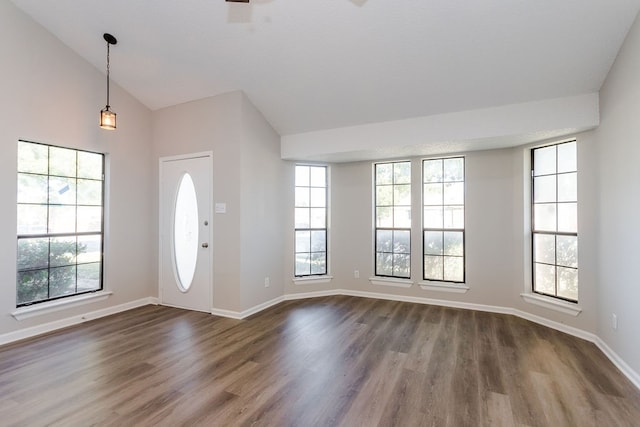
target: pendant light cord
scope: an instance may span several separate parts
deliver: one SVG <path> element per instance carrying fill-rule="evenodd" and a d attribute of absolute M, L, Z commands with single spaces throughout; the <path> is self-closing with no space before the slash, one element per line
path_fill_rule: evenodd
<path fill-rule="evenodd" d="M 106 104 L 107 109 L 108 109 L 110 105 L 109 98 L 109 94 L 110 90 L 109 86 L 110 82 L 110 44 L 111 43 L 107 42 L 107 106 Z"/>

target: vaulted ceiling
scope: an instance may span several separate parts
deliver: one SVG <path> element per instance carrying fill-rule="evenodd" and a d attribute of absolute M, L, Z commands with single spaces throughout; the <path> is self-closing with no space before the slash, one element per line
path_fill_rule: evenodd
<path fill-rule="evenodd" d="M 588 93 L 598 91 L 640 7 L 640 0 L 252 0 L 248 3 L 230 3 L 223 0 L 55 0 L 12 0 L 15 4 L 97 68 L 104 71 L 106 44 L 101 35 L 108 31 L 119 39 L 111 51 L 111 79 L 153 110 L 238 89 L 243 90 L 281 135 L 467 110 Z"/>

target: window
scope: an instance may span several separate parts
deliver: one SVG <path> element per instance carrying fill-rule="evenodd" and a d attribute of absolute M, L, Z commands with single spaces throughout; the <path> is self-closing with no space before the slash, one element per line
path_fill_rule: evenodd
<path fill-rule="evenodd" d="M 457 158 L 431 159 L 423 161 L 423 273 L 424 280 L 440 281 L 461 283 L 465 281 L 465 258 L 464 203 L 465 184 L 464 157 Z"/>
<path fill-rule="evenodd" d="M 574 302 L 578 301 L 578 262 L 577 207 L 577 148 L 576 141 L 532 149 L 532 218 L 533 292 Z"/>
<path fill-rule="evenodd" d="M 318 166 L 296 165 L 295 172 L 295 277 L 322 275 L 327 275 L 327 166 Z"/>
<path fill-rule="evenodd" d="M 399 278 L 410 278 L 411 238 L 411 165 L 409 161 L 401 162 L 383 163 L 375 164 L 375 231 L 375 275 Z"/>
<path fill-rule="evenodd" d="M 104 156 L 100 154 L 22 141 L 18 141 L 17 228 L 17 307 L 102 289 L 104 162 Z"/>

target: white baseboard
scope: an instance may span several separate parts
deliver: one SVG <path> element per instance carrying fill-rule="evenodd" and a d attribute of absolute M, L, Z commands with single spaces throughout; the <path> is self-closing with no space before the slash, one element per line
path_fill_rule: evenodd
<path fill-rule="evenodd" d="M 318 291 L 298 293 L 290 294 L 286 294 L 283 299 L 287 301 L 312 298 L 330 296 L 345 295 L 342 290 L 328 290 L 326 291 Z"/>
<path fill-rule="evenodd" d="M 508 307 L 494 306 L 453 301 L 398 295 L 371 292 L 340 289 L 335 290 L 294 294 L 285 295 L 284 299 L 289 300 L 318 297 L 319 296 L 342 295 L 405 302 L 434 305 L 503 314 L 510 314 L 524 319 L 594 343 L 635 386 L 640 390 L 640 375 L 635 371 L 597 335 L 568 325 L 557 322 L 520 310 Z"/>
<path fill-rule="evenodd" d="M 279 296 L 269 301 L 262 303 L 242 312 L 241 311 L 242 318 L 245 318 L 264 310 L 268 308 L 278 304 L 284 301 L 284 296 Z"/>
<path fill-rule="evenodd" d="M 636 372 L 621 358 L 602 340 L 596 336 L 596 341 L 593 341 L 596 345 L 633 384 L 640 390 L 640 375 Z"/>
<path fill-rule="evenodd" d="M 343 295 L 378 299 L 423 304 L 442 306 L 454 308 L 507 314 L 512 314 L 513 310 L 508 308 L 470 303 L 436 299 L 399 295 L 395 295 L 363 291 L 344 290 L 340 290 L 339 295 Z"/>
<path fill-rule="evenodd" d="M 340 289 L 332 290 L 287 294 L 257 305 L 241 312 L 215 308 L 211 308 L 211 314 L 224 317 L 241 320 L 284 301 L 340 295 L 424 304 L 512 315 L 580 338 L 595 344 L 636 387 L 640 390 L 640 375 L 636 372 L 599 337 L 592 333 L 513 308 L 461 302 L 381 293 Z M 146 305 L 155 305 L 159 303 L 158 298 L 149 297 L 87 313 L 0 335 L 0 345 L 6 344 L 25 339 L 91 320 L 129 310 Z"/>
<path fill-rule="evenodd" d="M 244 319 L 252 315 L 264 310 L 281 302 L 284 301 L 284 297 L 280 296 L 269 301 L 262 303 L 251 308 L 240 312 L 230 310 L 214 308 L 211 309 L 211 314 L 214 315 L 240 320 Z"/>
<path fill-rule="evenodd" d="M 496 306 L 463 302 L 416 297 L 392 295 L 359 291 L 342 290 L 340 294 L 354 296 L 416 303 L 434 305 L 471 310 L 503 314 L 513 315 L 539 324 L 586 340 L 597 344 L 596 339 L 599 339 L 596 335 L 568 325 L 557 322 L 520 310 L 508 307 Z"/>
<path fill-rule="evenodd" d="M 211 308 L 211 314 L 214 315 L 240 320 L 244 319 L 250 316 L 273 306 L 281 302 L 286 301 L 320 297 L 328 296 L 345 295 L 345 291 L 339 290 L 330 290 L 326 291 L 322 291 L 304 292 L 291 294 L 287 294 L 281 297 L 276 298 L 243 311 L 237 311 L 215 308 Z"/>
<path fill-rule="evenodd" d="M 595 334 L 564 324 L 547 319 L 543 317 L 519 310 L 515 309 L 511 309 L 513 315 L 530 321 L 568 334 L 591 342 L 595 343 L 598 338 Z"/>
<path fill-rule="evenodd" d="M 229 318 L 238 320 L 242 320 L 243 319 L 242 314 L 241 312 L 229 310 L 214 308 L 212 308 L 210 313 L 213 315 L 221 317 Z"/>
<path fill-rule="evenodd" d="M 344 295 L 398 301 L 441 306 L 502 314 L 507 314 L 516 316 L 560 331 L 595 343 L 597 336 L 591 333 L 557 322 L 513 308 L 445 300 L 406 296 L 401 296 L 369 292 L 346 290 L 342 290 L 337 294 Z"/>
<path fill-rule="evenodd" d="M 46 323 L 36 326 L 22 329 L 0 335 L 0 345 L 6 344 L 47 333 L 95 319 L 122 312 L 146 305 L 156 305 L 158 302 L 157 298 L 149 297 L 122 304 L 81 314 L 56 321 Z"/>

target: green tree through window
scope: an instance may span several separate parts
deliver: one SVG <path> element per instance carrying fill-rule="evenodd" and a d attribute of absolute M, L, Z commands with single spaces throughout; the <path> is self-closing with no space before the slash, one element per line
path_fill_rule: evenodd
<path fill-rule="evenodd" d="M 327 227 L 328 211 L 327 207 L 328 187 L 327 166 L 295 165 L 295 270 L 294 275 L 298 277 L 320 275 L 326 275 L 328 270 L 327 263 Z"/>
<path fill-rule="evenodd" d="M 411 238 L 411 165 L 410 161 L 400 162 L 379 163 L 374 165 L 375 209 L 375 275 L 384 277 L 411 278 Z"/>
<path fill-rule="evenodd" d="M 21 306 L 102 289 L 104 161 L 104 156 L 100 154 L 22 141 L 18 142 L 17 233 L 17 305 Z"/>
<path fill-rule="evenodd" d="M 533 292 L 574 302 L 578 301 L 578 269 L 577 158 L 577 141 L 572 141 L 533 149 L 532 154 L 532 220 Z"/>
<path fill-rule="evenodd" d="M 463 283 L 465 279 L 464 254 L 465 229 L 464 218 L 465 184 L 464 157 L 432 159 L 423 161 L 423 253 L 424 258 L 423 279 L 428 280 Z"/>

